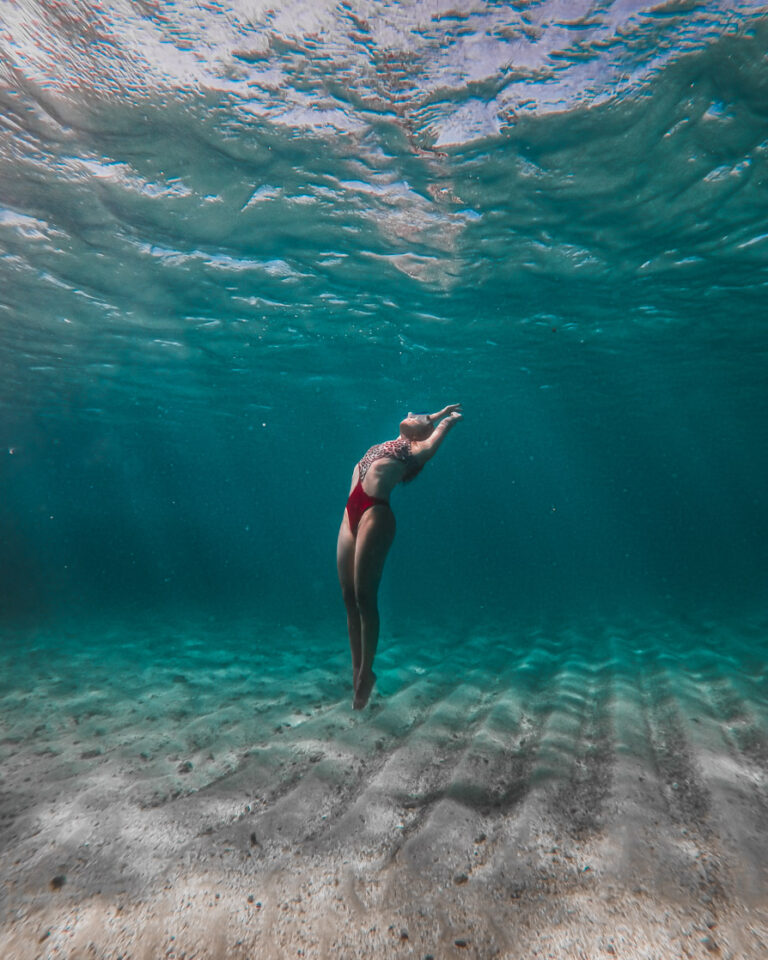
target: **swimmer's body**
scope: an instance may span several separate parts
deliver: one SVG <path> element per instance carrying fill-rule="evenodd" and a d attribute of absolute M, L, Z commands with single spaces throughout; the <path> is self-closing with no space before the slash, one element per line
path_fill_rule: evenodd
<path fill-rule="evenodd" d="M 399 438 L 371 447 L 354 469 L 349 496 L 340 527 L 337 545 L 337 568 L 346 610 L 352 659 L 355 709 L 363 709 L 367 703 L 376 679 L 372 669 L 378 641 L 379 623 L 377 596 L 385 560 L 395 534 L 395 518 L 388 501 L 395 485 L 413 479 L 434 455 L 447 434 L 462 419 L 461 404 L 452 404 L 433 414 L 410 414 L 401 422 Z"/>

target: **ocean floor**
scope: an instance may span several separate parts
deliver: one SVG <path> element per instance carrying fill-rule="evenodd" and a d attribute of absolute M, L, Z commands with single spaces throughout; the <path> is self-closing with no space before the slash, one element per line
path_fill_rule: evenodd
<path fill-rule="evenodd" d="M 0 956 L 5 960 L 342 958 L 575 958 L 724 958 L 764 960 L 768 955 L 768 621 L 658 621 L 616 624 L 599 621 L 556 627 L 503 627 L 450 636 L 424 624 L 382 636 L 377 667 L 379 682 L 367 711 L 355 714 L 343 622 L 310 630 L 245 621 L 126 625 L 5 633 L 0 648 Z"/>

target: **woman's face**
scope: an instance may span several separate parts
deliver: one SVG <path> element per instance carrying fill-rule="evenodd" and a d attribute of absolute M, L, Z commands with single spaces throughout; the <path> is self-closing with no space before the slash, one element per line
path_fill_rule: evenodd
<path fill-rule="evenodd" d="M 401 432 L 407 439 L 414 440 L 423 440 L 429 437 L 434 430 L 434 424 L 428 420 L 426 414 L 417 414 L 409 413 L 407 418 L 401 422 L 400 427 Z"/>

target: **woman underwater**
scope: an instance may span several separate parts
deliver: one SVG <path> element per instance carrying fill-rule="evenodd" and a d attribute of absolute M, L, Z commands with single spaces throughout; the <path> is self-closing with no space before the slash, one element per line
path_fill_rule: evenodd
<path fill-rule="evenodd" d="M 385 560 L 395 535 L 395 518 L 389 503 L 390 494 L 397 484 L 411 481 L 434 455 L 450 429 L 462 419 L 461 404 L 453 404 L 434 414 L 410 414 L 401 422 L 399 438 L 372 446 L 354 468 L 350 491 L 337 540 L 337 568 L 346 610 L 352 658 L 354 690 L 353 708 L 357 710 L 364 708 L 368 701 L 376 679 L 372 669 L 378 641 L 379 623 L 377 596 Z"/>

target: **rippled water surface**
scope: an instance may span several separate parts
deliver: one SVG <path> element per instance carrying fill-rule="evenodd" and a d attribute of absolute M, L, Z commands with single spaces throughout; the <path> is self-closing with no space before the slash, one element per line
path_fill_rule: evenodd
<path fill-rule="evenodd" d="M 11 613 L 106 605 L 258 603 L 279 613 L 336 609 L 332 544 L 352 466 L 368 445 L 393 434 L 402 411 L 464 400 L 467 421 L 397 507 L 400 530 L 385 601 L 469 621 L 499 614 L 649 604 L 655 608 L 761 603 L 766 579 L 766 284 L 768 280 L 768 8 L 757 2 L 401 2 L 314 3 L 3 2 L 0 7 L 0 371 L 4 601 Z"/>

